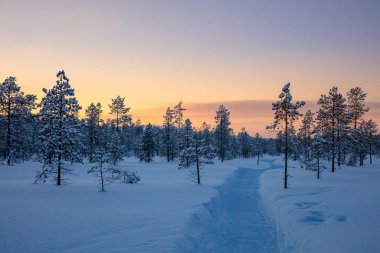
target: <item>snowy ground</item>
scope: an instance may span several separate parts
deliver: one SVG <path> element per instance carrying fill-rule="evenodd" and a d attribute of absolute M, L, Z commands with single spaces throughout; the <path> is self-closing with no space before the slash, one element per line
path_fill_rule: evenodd
<path fill-rule="evenodd" d="M 260 191 L 268 207 L 274 216 L 278 226 L 280 247 L 283 252 L 338 252 L 351 253 L 380 252 L 380 161 L 376 160 L 374 165 L 361 167 L 349 167 L 343 166 L 333 174 L 328 171 L 324 172 L 320 180 L 316 179 L 315 173 L 300 168 L 298 163 L 292 163 L 290 182 L 290 187 L 286 190 L 282 189 L 283 166 L 280 158 L 273 162 L 272 167 L 280 167 L 282 170 L 268 170 L 262 175 Z"/>
<path fill-rule="evenodd" d="M 214 196 L 219 192 L 214 188 L 219 185 L 237 169 L 237 165 L 248 167 L 253 164 L 254 160 L 240 160 L 228 161 L 222 164 L 218 162 L 205 168 L 203 182 L 201 186 L 192 183 L 184 171 L 178 171 L 175 163 L 167 163 L 157 158 L 153 164 L 141 164 L 133 159 L 126 159 L 119 167 L 137 170 L 142 179 L 141 183 L 134 185 L 116 183 L 107 187 L 107 192 L 98 192 L 94 176 L 86 174 L 89 165 L 75 165 L 76 176 L 71 176 L 71 181 L 69 185 L 62 186 L 33 184 L 34 175 L 40 164 L 30 162 L 10 167 L 0 166 L 0 252 L 131 252 L 177 252 L 179 248 L 178 244 L 188 228 L 192 215 Z"/>
<path fill-rule="evenodd" d="M 90 165 L 75 165 L 76 176 L 71 176 L 71 182 L 64 186 L 33 184 L 34 175 L 40 164 L 30 162 L 10 167 L 0 166 L 0 253 L 15 252 L 194 252 L 380 252 L 380 160 L 376 165 L 359 168 L 344 167 L 333 175 L 326 171 L 318 182 L 313 173 L 299 168 L 296 162 L 291 169 L 290 188 L 286 190 L 282 189 L 282 167 L 280 158 L 266 157 L 258 167 L 253 159 L 238 159 L 207 166 L 204 171 L 203 184 L 199 186 L 191 182 L 184 171 L 178 171 L 175 163 L 168 163 L 158 158 L 151 164 L 141 164 L 134 159 L 126 159 L 119 167 L 137 170 L 142 179 L 141 183 L 134 185 L 117 183 L 109 185 L 106 192 L 98 192 L 95 177 L 86 173 Z"/>

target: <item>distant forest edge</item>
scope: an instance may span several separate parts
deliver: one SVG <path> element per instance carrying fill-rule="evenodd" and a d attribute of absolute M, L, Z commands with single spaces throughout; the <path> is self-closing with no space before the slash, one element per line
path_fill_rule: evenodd
<path fill-rule="evenodd" d="M 305 105 L 304 101 L 294 101 L 290 91 L 290 83 L 286 84 L 281 90 L 277 101 L 271 104 L 274 115 L 272 124 L 268 123 L 267 129 L 275 133 L 276 138 L 264 138 L 258 133 L 252 136 L 243 128 L 236 134 L 231 127 L 230 112 L 226 106 L 221 105 L 216 108 L 214 127 L 205 122 L 198 128 L 193 127 L 191 120 L 183 118 L 185 109 L 181 102 L 172 107 L 167 108 L 162 118 L 162 125 L 141 124 L 140 120 L 134 121 L 124 97 L 118 96 L 108 103 L 110 118 L 102 120 L 103 106 L 97 102 L 91 103 L 85 110 L 85 118 L 79 119 L 79 112 L 82 108 L 77 100 L 69 79 L 64 71 L 58 71 L 56 84 L 48 89 L 43 89 L 44 95 L 38 104 L 36 95 L 24 94 L 14 77 L 8 77 L 0 84 L 0 157 L 4 164 L 11 165 L 28 160 L 39 160 L 43 165 L 42 170 L 36 174 L 36 182 L 45 181 L 49 178 L 59 186 L 72 171 L 67 164 L 81 162 L 86 159 L 91 163 L 101 164 L 90 173 L 102 173 L 102 163 L 116 164 L 126 156 L 135 156 L 142 162 L 151 162 L 156 157 L 164 157 L 169 162 L 178 161 L 178 169 L 188 169 L 196 183 L 201 184 L 201 170 L 204 164 L 211 163 L 215 156 L 222 161 L 239 157 L 243 158 L 256 157 L 258 164 L 262 155 L 285 155 L 284 187 L 287 188 L 288 173 L 287 168 L 288 159 L 298 160 L 307 169 L 315 171 L 318 179 L 322 170 L 327 169 L 333 172 L 343 164 L 357 166 L 367 162 L 372 163 L 373 155 L 380 155 L 380 140 L 376 123 L 365 116 L 369 110 L 365 103 L 366 93 L 359 87 L 352 88 L 344 95 L 340 93 L 337 87 L 333 87 L 319 98 L 316 111 L 308 110 L 303 114 L 298 111 Z"/>

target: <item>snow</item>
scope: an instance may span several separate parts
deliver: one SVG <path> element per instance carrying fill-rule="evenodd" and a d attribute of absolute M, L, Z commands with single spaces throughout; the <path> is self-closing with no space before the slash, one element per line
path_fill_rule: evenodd
<path fill-rule="evenodd" d="M 323 171 L 320 181 L 316 179 L 315 172 L 305 170 L 300 168 L 297 162 L 292 162 L 290 170 L 290 186 L 285 191 L 282 187 L 283 170 L 282 159 L 273 159 L 272 168 L 280 168 L 282 169 L 269 170 L 264 173 L 261 179 L 260 191 L 268 208 L 274 217 L 278 227 L 280 247 L 284 252 L 346 252 L 380 252 L 380 183 L 380 161 L 373 165 L 361 167 L 351 167 L 343 166 L 333 174 L 329 171 Z"/>
<path fill-rule="evenodd" d="M 32 162 L 10 166 L 0 166 L 0 249 L 1 253 L 16 252 L 199 252 L 359 252 L 380 252 L 380 184 L 380 160 L 375 160 L 375 165 L 360 167 L 343 167 L 334 173 L 323 171 L 320 181 L 316 179 L 315 172 L 300 169 L 298 163 L 290 162 L 289 189 L 283 189 L 283 162 L 281 158 L 266 156 L 258 167 L 255 159 L 237 159 L 205 166 L 201 185 L 194 184 L 189 179 L 185 170 L 177 170 L 177 163 L 167 163 L 164 159 L 156 158 L 152 164 L 140 163 L 136 159 L 128 158 L 115 167 L 138 172 L 142 181 L 135 185 L 116 183 L 106 186 L 106 192 L 98 192 L 96 178 L 86 173 L 91 164 L 76 164 L 72 167 L 77 175 L 70 177 L 70 184 L 62 186 L 33 184 L 35 171 L 40 169 L 41 164 Z"/>
<path fill-rule="evenodd" d="M 57 186 L 50 184 L 33 184 L 35 171 L 40 169 L 41 164 L 29 162 L 10 167 L 0 166 L 0 248 L 2 253 L 13 252 L 162 252 L 177 252 L 177 242 L 181 237 L 193 213 L 217 193 L 215 187 L 219 185 L 237 169 L 237 164 L 248 166 L 253 160 L 243 160 L 225 161 L 222 165 L 219 161 L 212 165 L 206 165 L 204 171 L 203 184 L 199 186 L 190 181 L 186 172 L 177 169 L 177 163 L 168 163 L 156 157 L 152 164 L 140 163 L 134 159 L 126 159 L 117 167 L 139 172 L 142 182 L 134 185 L 116 183 L 106 186 L 106 192 L 98 192 L 96 178 L 86 173 L 91 164 L 74 165 L 74 170 L 77 175 L 70 177 L 70 184 L 62 186 Z"/>

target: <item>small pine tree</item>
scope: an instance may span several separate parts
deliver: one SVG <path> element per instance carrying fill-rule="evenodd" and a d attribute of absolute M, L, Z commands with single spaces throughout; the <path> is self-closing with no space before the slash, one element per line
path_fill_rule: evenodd
<path fill-rule="evenodd" d="M 118 162 L 123 160 L 123 155 L 124 147 L 121 143 L 119 133 L 113 128 L 111 128 L 109 134 L 107 145 L 107 150 L 111 159 L 112 164 L 115 165 L 118 163 Z"/>
<path fill-rule="evenodd" d="M 311 141 L 307 151 L 309 155 L 304 157 L 304 159 L 301 159 L 301 163 L 304 165 L 307 170 L 315 171 L 316 173 L 317 179 L 320 179 L 320 177 L 322 170 L 326 169 L 326 168 L 323 163 L 323 158 L 327 157 L 326 148 L 326 142 L 328 142 L 328 139 L 324 137 L 325 136 L 319 134 L 319 128 L 314 131 L 315 135 L 314 137 Z"/>
<path fill-rule="evenodd" d="M 243 127 L 239 133 L 238 132 L 237 139 L 240 153 L 239 151 L 239 153 L 242 158 L 248 158 L 250 155 L 252 147 L 251 142 L 251 138 L 244 127 Z"/>
<path fill-rule="evenodd" d="M 149 163 L 153 161 L 153 159 L 155 151 L 155 147 L 156 145 L 154 141 L 154 134 L 152 125 L 149 123 L 145 128 L 144 135 L 143 133 L 142 140 L 142 146 L 140 156 L 140 162 L 143 161 L 147 162 Z"/>
<path fill-rule="evenodd" d="M 93 161 L 97 163 L 97 165 L 92 167 L 91 169 L 87 171 L 88 174 L 92 174 L 98 178 L 99 188 L 101 192 L 105 191 L 105 186 L 112 183 L 116 180 L 120 178 L 118 170 L 111 168 L 106 168 L 105 169 L 104 164 L 109 163 L 111 160 L 109 153 L 104 149 L 102 149 L 96 148 L 93 155 Z"/>
<path fill-rule="evenodd" d="M 98 142 L 98 130 L 100 123 L 100 118 L 102 111 L 101 104 L 99 103 L 95 104 L 91 103 L 88 107 L 85 112 L 87 118 L 86 119 L 86 136 L 87 152 L 89 159 L 90 162 L 93 162 L 93 156 L 96 146 L 97 148 Z"/>
<path fill-rule="evenodd" d="M 187 148 L 181 151 L 179 161 L 179 169 L 190 168 L 189 173 L 192 181 L 198 183 L 196 184 L 201 184 L 201 170 L 205 164 L 210 162 L 215 156 L 215 151 L 210 145 L 206 145 L 204 140 L 199 132 L 194 134 L 194 135 L 190 140 L 190 146 Z"/>
<path fill-rule="evenodd" d="M 261 137 L 259 133 L 256 133 L 255 137 L 252 139 L 253 147 L 253 152 L 256 157 L 257 155 L 257 164 L 261 163 L 260 162 L 260 155 L 261 157 L 264 153 L 264 150 L 266 145 L 265 144 L 265 140 Z"/>

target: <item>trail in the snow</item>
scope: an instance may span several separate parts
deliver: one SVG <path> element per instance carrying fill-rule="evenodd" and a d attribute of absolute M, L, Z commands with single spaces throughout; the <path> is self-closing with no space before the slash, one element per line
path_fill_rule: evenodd
<path fill-rule="evenodd" d="M 266 212 L 261 202 L 259 191 L 259 177 L 264 170 L 240 168 L 223 184 L 217 188 L 219 194 L 204 205 L 200 211 L 193 215 L 192 219 L 184 237 L 177 243 L 181 252 L 236 252 L 242 253 L 249 252 L 278 252 L 276 229 L 275 225 Z"/>

